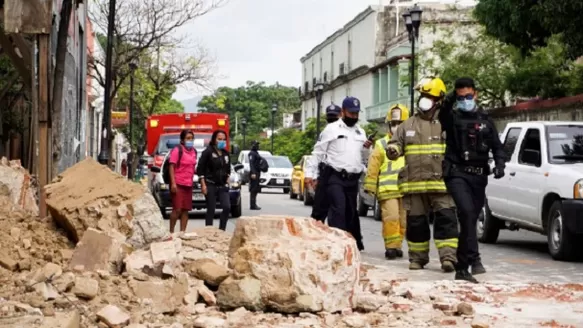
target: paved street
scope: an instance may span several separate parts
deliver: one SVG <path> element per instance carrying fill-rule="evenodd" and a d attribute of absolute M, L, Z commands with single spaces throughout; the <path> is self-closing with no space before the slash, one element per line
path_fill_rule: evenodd
<path fill-rule="evenodd" d="M 583 282 L 583 262 L 571 263 L 554 261 L 547 253 L 545 236 L 525 231 L 502 231 L 497 245 L 489 245 L 479 244 L 484 264 L 488 270 L 488 274 L 477 276 L 482 280 L 524 281 L 525 277 L 528 281 L 543 282 Z M 364 237 L 365 250 L 362 254 L 365 261 L 375 264 L 391 266 L 395 271 L 408 273 L 411 279 L 428 280 L 452 278 L 452 275 L 441 273 L 436 250 L 432 249 L 432 261 L 425 271 L 408 271 L 408 262 L 406 258 L 391 262 L 384 260 L 384 248 L 381 235 L 381 223 L 374 221 L 371 217 L 361 218 L 361 225 Z M 248 210 L 248 194 L 246 186 L 244 186 L 243 203 L 244 201 L 243 215 L 268 214 L 301 216 L 305 217 L 309 216 L 311 209 L 298 200 L 290 200 L 289 196 L 276 189 L 259 195 L 258 202 L 262 210 L 252 212 Z M 193 215 L 189 223 L 189 228 L 204 226 L 203 213 Z M 230 220 L 227 230 L 232 231 L 236 220 Z M 215 226 L 218 226 L 218 217 L 215 221 Z M 368 215 L 373 215 L 371 210 Z"/>

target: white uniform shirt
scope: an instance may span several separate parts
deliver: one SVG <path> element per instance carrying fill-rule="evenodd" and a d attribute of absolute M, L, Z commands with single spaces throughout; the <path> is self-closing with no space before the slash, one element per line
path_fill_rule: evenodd
<path fill-rule="evenodd" d="M 317 177 L 318 163 L 323 162 L 338 171 L 344 170 L 349 173 L 362 173 L 366 168 L 364 159 L 367 151 L 363 146 L 367 139 L 364 130 L 357 125 L 353 127 L 349 127 L 340 119 L 335 122 L 328 124 L 322 132 L 309 160 L 307 166 L 305 177 L 314 179 Z"/>

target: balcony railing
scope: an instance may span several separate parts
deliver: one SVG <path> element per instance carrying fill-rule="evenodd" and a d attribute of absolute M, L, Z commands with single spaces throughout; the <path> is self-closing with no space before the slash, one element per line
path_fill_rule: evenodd
<path fill-rule="evenodd" d="M 408 107 L 410 106 L 410 96 L 405 96 L 394 99 L 373 105 L 365 108 L 366 114 L 366 121 L 373 121 L 384 120 L 388 111 L 391 106 L 398 104 L 402 104 Z"/>

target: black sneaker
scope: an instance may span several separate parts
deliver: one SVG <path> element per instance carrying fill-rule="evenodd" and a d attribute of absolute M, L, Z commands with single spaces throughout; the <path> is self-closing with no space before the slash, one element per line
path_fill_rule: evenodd
<path fill-rule="evenodd" d="M 253 207 L 251 207 L 250 210 L 261 210 L 261 207 L 255 206 Z"/>
<path fill-rule="evenodd" d="M 397 249 L 396 251 L 397 253 L 397 257 L 402 258 L 404 255 L 403 251 L 401 249 Z"/>
<path fill-rule="evenodd" d="M 393 260 L 397 258 L 398 254 L 396 249 L 386 249 L 385 254 L 385 258 L 388 260 Z"/>
<path fill-rule="evenodd" d="M 458 270 L 455 275 L 455 280 L 462 280 L 467 281 L 473 283 L 479 283 L 472 275 L 467 269 L 463 270 Z"/>
<path fill-rule="evenodd" d="M 358 250 L 362 252 L 365 249 L 363 244 L 361 240 L 357 240 L 356 242 L 357 244 Z"/>
<path fill-rule="evenodd" d="M 472 275 L 476 275 L 483 274 L 487 272 L 484 266 L 483 266 L 481 262 L 475 262 L 471 267 L 471 271 Z"/>

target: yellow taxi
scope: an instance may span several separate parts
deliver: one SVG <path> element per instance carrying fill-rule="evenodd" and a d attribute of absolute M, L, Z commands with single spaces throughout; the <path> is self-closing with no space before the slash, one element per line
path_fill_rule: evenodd
<path fill-rule="evenodd" d="M 304 173 L 307 165 L 308 160 L 310 157 L 310 155 L 304 155 L 300 160 L 293 168 L 292 175 L 292 179 L 290 191 L 290 199 L 298 199 L 303 201 L 305 205 L 310 205 L 313 203 L 314 191 L 312 188 L 306 188 L 304 181 L 305 179 Z"/>

